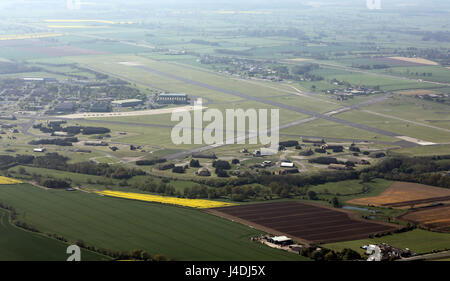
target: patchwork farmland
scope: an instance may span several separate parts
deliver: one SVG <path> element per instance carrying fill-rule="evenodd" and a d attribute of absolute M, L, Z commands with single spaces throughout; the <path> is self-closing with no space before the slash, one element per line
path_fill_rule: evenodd
<path fill-rule="evenodd" d="M 365 221 L 354 215 L 353 213 L 321 206 L 306 203 L 294 202 L 279 202 L 275 203 L 257 204 L 217 208 L 208 210 L 210 213 L 214 214 L 255 227 L 273 234 L 283 235 L 287 235 L 296 240 L 308 243 L 326 243 L 340 241 L 345 241 L 366 238 L 372 234 L 393 231 L 398 226 L 388 224 Z"/>
<path fill-rule="evenodd" d="M 445 206 L 439 206 L 426 208 L 418 210 L 409 211 L 406 213 L 398 217 L 399 219 L 418 224 L 425 228 L 435 231 L 444 232 L 450 232 L 450 204 Z"/>
<path fill-rule="evenodd" d="M 394 182 L 388 189 L 378 196 L 355 199 L 348 201 L 347 203 L 359 205 L 370 205 L 387 207 L 402 208 L 424 205 L 436 202 L 443 202 L 450 201 L 450 190 L 442 188 L 414 183 L 400 182 Z"/>

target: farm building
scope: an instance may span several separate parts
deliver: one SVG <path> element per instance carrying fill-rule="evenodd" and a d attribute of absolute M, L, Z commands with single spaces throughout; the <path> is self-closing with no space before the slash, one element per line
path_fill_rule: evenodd
<path fill-rule="evenodd" d="M 46 149 L 44 148 L 36 148 L 32 150 L 34 151 L 32 152 L 42 153 L 46 151 Z"/>
<path fill-rule="evenodd" d="M 166 94 L 160 94 L 157 99 L 157 102 L 161 104 L 185 104 L 189 103 L 189 98 L 187 94 L 181 93 L 170 93 Z"/>
<path fill-rule="evenodd" d="M 294 244 L 292 239 L 285 236 L 276 236 L 268 239 L 269 242 L 275 244 L 282 246 L 286 246 Z"/>
<path fill-rule="evenodd" d="M 114 106 L 121 107 L 132 107 L 143 104 L 143 101 L 138 99 L 128 99 L 124 100 L 119 100 L 113 101 L 110 103 Z"/>

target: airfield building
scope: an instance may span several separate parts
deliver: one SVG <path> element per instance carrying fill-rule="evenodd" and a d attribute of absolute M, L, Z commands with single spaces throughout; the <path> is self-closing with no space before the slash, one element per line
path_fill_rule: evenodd
<path fill-rule="evenodd" d="M 185 104 L 189 103 L 189 98 L 187 94 L 181 93 L 170 93 L 166 94 L 160 94 L 157 99 L 157 102 L 160 104 Z"/>
<path fill-rule="evenodd" d="M 143 104 L 143 101 L 138 99 L 128 99 L 124 100 L 120 100 L 112 101 L 112 103 L 110 103 L 114 106 L 121 107 L 132 107 L 137 106 Z"/>

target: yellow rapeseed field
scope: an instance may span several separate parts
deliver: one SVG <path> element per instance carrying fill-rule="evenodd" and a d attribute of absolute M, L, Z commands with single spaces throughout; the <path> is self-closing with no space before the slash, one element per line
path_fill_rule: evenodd
<path fill-rule="evenodd" d="M 21 181 L 14 179 L 1 176 L 0 177 L 0 185 L 13 184 L 18 184 L 22 183 Z"/>
<path fill-rule="evenodd" d="M 114 21 L 104 20 L 84 20 L 80 19 L 80 20 L 75 19 L 71 20 L 65 19 L 52 19 L 48 20 L 45 20 L 45 22 L 52 23 L 96 23 L 111 24 L 115 24 L 115 22 Z"/>
<path fill-rule="evenodd" d="M 137 200 L 150 202 L 154 202 L 166 204 L 176 205 L 202 209 L 207 208 L 214 208 L 219 207 L 232 206 L 236 204 L 214 201 L 210 200 L 196 199 L 191 199 L 171 197 L 162 196 L 146 194 L 134 193 L 125 192 L 117 191 L 112 191 L 106 190 L 104 191 L 93 191 L 96 193 L 102 195 Z"/>
<path fill-rule="evenodd" d="M 79 29 L 96 28 L 103 28 L 107 26 L 96 26 L 78 25 L 49 25 L 46 27 L 56 29 Z"/>
<path fill-rule="evenodd" d="M 0 41 L 11 40 L 33 39 L 43 38 L 56 37 L 62 36 L 65 34 L 55 33 L 34 33 L 36 34 L 32 34 L 12 35 L 0 35 Z"/>

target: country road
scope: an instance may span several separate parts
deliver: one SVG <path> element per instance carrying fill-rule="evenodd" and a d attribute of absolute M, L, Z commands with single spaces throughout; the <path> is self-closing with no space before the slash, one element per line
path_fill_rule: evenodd
<path fill-rule="evenodd" d="M 411 261 L 430 260 L 436 260 L 446 258 L 450 258 L 450 249 L 449 251 L 445 251 L 434 253 L 422 255 L 414 256 L 415 257 L 404 258 L 397 261 Z"/>

